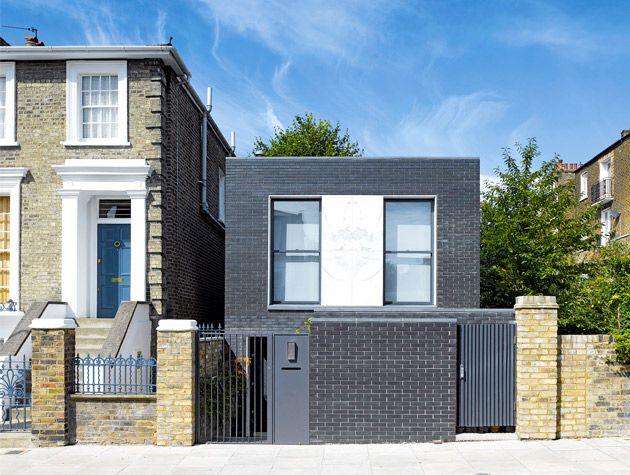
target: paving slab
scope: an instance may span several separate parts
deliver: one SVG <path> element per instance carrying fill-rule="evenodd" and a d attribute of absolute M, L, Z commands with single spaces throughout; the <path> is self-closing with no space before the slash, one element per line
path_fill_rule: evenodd
<path fill-rule="evenodd" d="M 110 446 L 80 445 L 61 448 L 0 448 L 0 475 L 33 474 L 144 475 L 178 474 L 241 475 L 449 475 L 630 475 L 630 440 L 625 438 L 533 442 L 509 440 L 495 441 L 473 441 L 438 444 L 323 445 L 297 446 L 207 444 L 192 447 Z"/>

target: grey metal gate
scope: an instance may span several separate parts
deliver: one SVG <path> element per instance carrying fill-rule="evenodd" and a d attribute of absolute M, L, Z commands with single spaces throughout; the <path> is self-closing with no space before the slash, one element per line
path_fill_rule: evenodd
<path fill-rule="evenodd" d="M 458 325 L 458 366 L 459 370 L 458 381 L 458 428 L 463 429 L 497 427 L 511 428 L 515 426 L 515 324 L 503 323 L 499 324 L 466 324 Z"/>
<path fill-rule="evenodd" d="M 273 442 L 277 444 L 309 444 L 309 336 L 304 334 L 297 334 L 287 335 L 277 334 L 273 336 L 274 346 L 274 354 L 273 377 L 274 384 L 273 415 Z"/>
<path fill-rule="evenodd" d="M 197 365 L 198 395 L 197 442 L 271 443 L 270 423 L 272 385 L 270 381 L 271 363 L 271 336 L 266 334 L 232 333 L 219 328 L 200 325 L 198 333 L 198 352 Z"/>

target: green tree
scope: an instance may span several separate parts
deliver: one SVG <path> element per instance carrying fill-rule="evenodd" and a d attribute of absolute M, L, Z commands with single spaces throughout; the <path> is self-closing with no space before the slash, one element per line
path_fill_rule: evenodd
<path fill-rule="evenodd" d="M 558 157 L 543 162 L 539 168 L 534 168 L 534 160 L 540 155 L 536 140 L 531 138 L 526 145 L 516 144 L 517 158 L 513 157 L 511 149 L 505 149 L 503 155 L 504 168 L 495 170 L 499 182 L 488 184 L 486 191 L 482 194 L 481 213 L 481 299 L 483 308 L 513 307 L 517 295 L 556 295 L 561 304 L 569 299 L 573 291 L 582 278 L 584 264 L 578 257 L 582 252 L 594 249 L 597 225 L 594 216 L 596 210 L 592 207 L 578 211 L 572 183 L 562 183 L 557 167 Z M 561 306 L 562 313 L 570 309 Z"/>
<path fill-rule="evenodd" d="M 297 115 L 290 126 L 285 130 L 276 127 L 274 134 L 267 143 L 260 137 L 255 138 L 253 154 L 261 152 L 266 156 L 361 156 L 363 151 L 356 142 L 350 138 L 347 128 L 344 134 L 338 122 L 334 127 L 330 121 L 323 119 L 316 119 L 309 113 L 303 116 Z"/>
<path fill-rule="evenodd" d="M 583 265 L 583 273 L 570 293 L 564 297 L 559 325 L 562 333 L 610 334 L 615 338 L 616 360 L 622 363 L 630 363 L 630 247 L 627 243 L 613 242 L 589 254 Z"/>

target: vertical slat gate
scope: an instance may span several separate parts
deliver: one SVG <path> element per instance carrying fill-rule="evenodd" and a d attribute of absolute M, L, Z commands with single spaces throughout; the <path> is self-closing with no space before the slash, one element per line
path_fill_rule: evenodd
<path fill-rule="evenodd" d="M 515 427 L 515 325 L 510 323 L 501 324 L 462 324 L 458 326 L 458 428 Z"/>
<path fill-rule="evenodd" d="M 197 370 L 198 392 L 197 442 L 232 442 L 243 443 L 256 442 L 261 443 L 270 442 L 267 419 L 267 396 L 268 390 L 266 378 L 268 355 L 268 335 L 225 332 L 223 329 L 200 325 L 198 347 Z"/>

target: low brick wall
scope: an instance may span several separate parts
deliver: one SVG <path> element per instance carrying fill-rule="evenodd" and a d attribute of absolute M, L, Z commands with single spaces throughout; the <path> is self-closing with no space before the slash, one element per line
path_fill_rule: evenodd
<path fill-rule="evenodd" d="M 450 441 L 455 439 L 456 423 L 456 372 L 457 328 L 456 319 L 431 320 L 427 319 L 313 319 L 311 327 L 310 348 L 310 443 L 346 443 L 407 442 L 441 440 Z"/>
<path fill-rule="evenodd" d="M 559 391 L 559 401 L 558 436 L 567 438 L 574 437 L 595 437 L 630 436 L 630 366 L 623 366 L 609 363 L 614 356 L 614 350 L 611 338 L 605 335 L 563 335 L 558 338 Z"/>
<path fill-rule="evenodd" d="M 70 439 L 72 443 L 105 444 L 155 444 L 156 438 L 156 396 L 150 395 L 91 395 L 75 394 L 70 396 L 70 417 L 71 435 Z"/>

